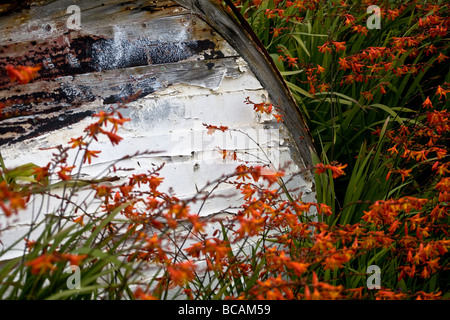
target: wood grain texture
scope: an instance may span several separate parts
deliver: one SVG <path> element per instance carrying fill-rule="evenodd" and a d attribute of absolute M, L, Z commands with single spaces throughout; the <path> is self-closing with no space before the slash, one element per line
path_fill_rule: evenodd
<path fill-rule="evenodd" d="M 0 70 L 6 65 L 33 65 L 42 62 L 42 70 L 33 82 L 23 85 L 11 84 L 5 73 L 0 72 L 0 101 L 8 104 L 3 110 L 9 115 L 0 119 L 0 149 L 7 166 L 14 167 L 29 161 L 44 167 L 51 159 L 54 147 L 84 134 L 84 128 L 92 122 L 90 115 L 109 108 L 126 99 L 127 108 L 122 111 L 124 117 L 132 119 L 118 132 L 124 141 L 113 147 L 106 137 L 100 137 L 93 148 L 101 151 L 100 157 L 83 165 L 80 175 L 83 179 L 100 179 L 117 160 L 124 159 L 112 178 L 117 186 L 127 181 L 131 174 L 143 173 L 163 164 L 161 192 L 172 192 L 182 199 L 189 199 L 203 190 L 206 199 L 192 204 L 192 211 L 205 218 L 221 213 L 230 215 L 242 202 L 242 195 L 233 185 L 223 184 L 214 189 L 208 184 L 224 175 L 232 174 L 238 164 L 261 165 L 276 164 L 275 170 L 283 166 L 287 188 L 306 202 L 315 201 L 314 185 L 310 169 L 312 144 L 295 102 L 264 48 L 256 39 L 249 28 L 213 1 L 171 1 L 141 0 L 131 1 L 107 0 L 103 1 L 77 0 L 81 10 L 81 30 L 68 30 L 66 8 L 74 2 L 67 0 L 31 0 L 18 5 L 13 2 L 0 7 Z M 36 197 L 33 204 L 10 225 L 0 213 L 0 226 L 7 226 L 2 232 L 2 246 L 7 247 L 26 235 L 40 200 Z M 251 101 L 272 103 L 280 106 L 286 116 L 286 123 L 278 123 L 273 116 L 256 114 L 251 105 L 244 103 L 248 97 Z M 229 126 L 229 131 L 209 134 L 205 124 Z M 223 158 L 218 149 L 235 152 L 240 162 Z M 49 199 L 45 207 L 49 212 L 58 207 L 59 199 Z M 77 149 L 69 150 L 68 163 L 75 161 Z M 11 256 L 23 253 L 23 240 Z M 152 151 L 148 154 L 136 155 L 145 150 Z M 94 198 L 85 202 L 95 204 Z M 80 190 L 80 200 L 85 190 Z"/>
<path fill-rule="evenodd" d="M 315 152 L 314 145 L 306 124 L 300 113 L 295 101 L 287 86 L 269 54 L 245 20 L 234 6 L 231 1 L 226 1 L 229 7 L 233 9 L 233 14 L 225 10 L 217 0 L 177 0 L 177 2 L 194 12 L 200 16 L 229 42 L 248 63 L 251 69 L 264 87 L 268 89 L 269 96 L 272 102 L 278 105 L 285 114 L 285 124 L 288 128 L 301 157 L 301 161 L 304 161 L 305 167 L 312 168 L 312 160 L 311 153 Z"/>
<path fill-rule="evenodd" d="M 232 16 L 215 0 L 137 1 L 124 2 L 112 0 L 99 2 L 83 1 L 76 2 L 82 9 L 82 31 L 68 31 L 66 27 L 68 16 L 66 8 L 74 2 L 68 0 L 48 1 L 27 1 L 19 5 L 12 2 L 1 7 L 0 34 L 0 67 L 10 64 L 32 65 L 43 62 L 44 66 L 37 81 L 48 81 L 51 88 L 51 81 L 59 77 L 75 76 L 79 74 L 100 72 L 104 70 L 120 70 L 137 66 L 174 63 L 187 60 L 224 58 L 232 49 L 214 35 L 216 31 L 247 61 L 250 67 L 265 88 L 269 88 L 269 98 L 282 109 L 285 115 L 285 121 L 306 167 L 311 167 L 311 153 L 314 149 L 311 137 L 294 99 L 269 55 L 246 22 L 236 10 Z M 40 94 L 34 88 L 31 95 L 21 86 L 8 91 L 12 86 L 4 74 L 0 76 L 0 100 L 9 100 L 6 111 L 12 118 L 23 117 L 13 125 L 11 120 L 4 122 L 0 131 L 0 145 L 12 141 L 20 141 L 37 135 L 44 130 L 53 130 L 78 120 L 90 113 L 71 111 L 73 104 L 96 100 L 89 87 L 62 81 L 60 89 L 47 92 L 45 83 Z M 136 91 L 128 85 L 116 86 L 117 90 L 104 103 L 117 102 L 114 98 Z M 28 124 L 37 124 L 20 129 L 26 115 Z M 156 84 L 142 92 L 148 93 L 158 88 Z M 11 139 L 11 134 L 20 132 L 25 135 Z M 43 118 L 36 116 L 30 120 L 29 115 L 48 114 Z M 150 78 L 144 81 L 150 84 L 154 81 Z M 39 100 L 39 108 L 32 104 Z M 117 21 L 129 21 L 126 25 Z M 63 116 L 67 112 L 74 116 Z M 54 121 L 63 118 L 67 121 Z M 52 117 L 47 112 L 54 112 Z"/>
<path fill-rule="evenodd" d="M 214 60 L 238 55 L 221 37 L 215 37 L 215 31 L 200 19 L 172 1 L 133 1 L 128 3 L 113 0 L 98 2 L 78 1 L 77 5 L 81 8 L 82 30 L 68 30 L 66 24 L 68 17 L 66 10 L 73 1 L 30 1 L 27 5 L 10 7 L 15 9 L 0 20 L 0 68 L 10 65 L 43 65 L 38 77 L 31 84 L 21 85 L 11 83 L 5 73 L 0 73 L 0 101 L 7 103 L 4 112 L 6 119 L 0 120 L 0 145 L 22 141 L 56 130 L 77 122 L 93 113 L 80 105 L 100 99 L 104 105 L 115 104 L 128 97 L 138 98 L 178 83 L 195 84 L 210 87 L 218 84 L 225 71 Z"/>

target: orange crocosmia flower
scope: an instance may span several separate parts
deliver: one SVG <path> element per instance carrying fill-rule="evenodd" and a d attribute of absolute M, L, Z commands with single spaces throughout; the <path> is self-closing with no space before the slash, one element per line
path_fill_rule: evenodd
<path fill-rule="evenodd" d="M 266 224 L 266 217 L 247 219 L 246 219 L 242 217 L 238 217 L 238 222 L 239 220 L 240 227 L 236 232 L 241 239 L 249 236 L 253 236 L 259 234 L 264 228 Z"/>
<path fill-rule="evenodd" d="M 134 293 L 134 297 L 138 300 L 158 300 L 158 298 L 152 295 L 145 293 L 139 286 Z"/>
<path fill-rule="evenodd" d="M 325 165 L 320 163 L 315 166 L 315 171 L 317 174 L 321 174 L 325 172 L 326 172 L 327 168 L 331 170 L 333 174 L 333 178 L 337 178 L 342 175 L 345 175 L 345 173 L 342 169 L 346 168 L 347 166 L 347 164 L 343 165 L 339 164 L 335 164 Z"/>
<path fill-rule="evenodd" d="M 318 88 L 320 92 L 324 92 L 328 91 L 330 86 L 328 85 L 330 84 L 324 83 L 323 83 L 319 85 Z"/>
<path fill-rule="evenodd" d="M 279 36 L 280 33 L 282 33 L 283 28 L 273 28 L 273 30 L 269 33 L 273 33 L 273 37 L 275 38 Z"/>
<path fill-rule="evenodd" d="M 434 146 L 431 150 L 431 151 L 436 153 L 437 159 L 439 160 L 446 156 L 447 152 L 446 150 L 441 148 L 435 147 Z"/>
<path fill-rule="evenodd" d="M 110 115 L 110 113 L 107 113 L 102 110 L 97 114 L 94 114 L 93 117 L 98 117 L 99 119 L 97 123 L 101 126 L 102 125 L 106 124 L 109 119 Z"/>
<path fill-rule="evenodd" d="M 271 113 L 272 109 L 272 104 L 268 104 L 263 102 L 262 103 L 258 103 L 254 104 L 254 105 L 253 109 L 257 112 L 263 113 L 267 113 L 267 114 Z"/>
<path fill-rule="evenodd" d="M 148 175 L 146 174 L 133 174 L 129 179 L 129 184 L 132 185 L 137 184 L 139 188 L 141 185 L 141 183 L 144 184 L 148 183 Z"/>
<path fill-rule="evenodd" d="M 446 94 L 448 91 L 444 89 L 439 85 L 437 90 L 436 93 L 437 94 L 439 94 L 440 98 L 439 96 L 439 100 L 441 100 L 442 96 L 445 96 L 446 99 Z"/>
<path fill-rule="evenodd" d="M 392 154 L 398 154 L 397 145 L 394 145 L 394 146 L 386 150 Z"/>
<path fill-rule="evenodd" d="M 320 163 L 319 163 L 314 167 L 315 169 L 315 173 L 320 174 L 322 174 L 326 172 L 327 168 L 324 164 Z"/>
<path fill-rule="evenodd" d="M 96 197 L 102 197 L 111 198 L 111 187 L 105 185 L 101 185 L 97 186 L 96 185 L 92 185 L 93 189 L 97 190 L 96 191 Z"/>
<path fill-rule="evenodd" d="M 345 175 L 345 173 L 342 169 L 346 168 L 347 166 L 347 164 L 341 165 L 339 164 L 335 166 L 330 166 L 330 169 L 333 173 L 333 178 L 336 178 L 342 175 Z"/>
<path fill-rule="evenodd" d="M 202 220 L 201 222 L 199 215 L 197 214 L 192 214 L 188 216 L 189 223 L 190 222 L 192 225 L 192 229 L 193 227 L 194 232 L 204 232 L 204 228 L 206 225 Z"/>
<path fill-rule="evenodd" d="M 387 10 L 387 11 L 388 20 L 390 20 L 394 21 L 396 17 L 398 17 L 400 13 L 399 9 L 396 9 L 392 10 Z"/>
<path fill-rule="evenodd" d="M 113 127 L 112 132 L 116 132 L 118 131 L 118 127 L 123 125 L 126 121 L 127 122 L 132 120 L 129 118 L 123 118 L 123 117 L 118 111 L 119 118 L 112 118 L 112 117 L 107 120 L 113 125 Z"/>
<path fill-rule="evenodd" d="M 71 167 L 64 165 L 66 166 L 61 166 L 61 168 L 59 172 L 58 171 L 58 175 L 62 180 L 66 181 L 70 180 L 70 176 L 68 174 L 72 173 L 70 172 L 76 167 L 74 166 L 69 166 Z"/>
<path fill-rule="evenodd" d="M 287 56 L 286 59 L 288 63 L 289 66 L 291 67 L 295 67 L 297 66 L 297 62 L 298 58 L 294 58 L 290 56 Z"/>
<path fill-rule="evenodd" d="M 345 25 L 352 25 L 353 23 L 356 19 L 353 15 L 348 14 L 344 14 L 346 20 L 345 21 Z"/>
<path fill-rule="evenodd" d="M 243 165 L 239 165 L 238 167 L 237 165 L 236 171 L 235 171 L 237 176 L 237 180 L 241 179 L 244 181 L 251 178 L 249 176 L 250 170 L 247 166 Z M 255 181 L 257 181 L 256 179 Z"/>
<path fill-rule="evenodd" d="M 181 219 L 187 217 L 189 213 L 189 207 L 184 204 L 179 204 L 178 203 L 171 205 L 171 206 L 168 211 L 168 215 L 174 216 L 177 219 Z"/>
<path fill-rule="evenodd" d="M 405 293 L 396 293 L 392 291 L 388 290 L 379 290 L 375 295 L 375 299 L 378 300 L 399 300 L 407 298 Z"/>
<path fill-rule="evenodd" d="M 333 41 L 334 46 L 335 44 L 336 50 L 337 52 L 341 51 L 345 51 L 346 47 L 345 46 L 345 42 L 339 42 Z"/>
<path fill-rule="evenodd" d="M 421 105 L 426 108 L 430 107 L 432 110 L 433 106 L 432 103 L 429 98 L 430 97 L 427 97 L 423 104 Z"/>
<path fill-rule="evenodd" d="M 318 46 L 319 50 L 319 52 L 324 53 L 326 52 L 331 53 L 332 51 L 332 50 L 328 45 L 328 43 L 323 44 L 322 46 Z"/>
<path fill-rule="evenodd" d="M 326 258 L 324 262 L 323 261 L 324 270 L 329 269 L 335 270 L 336 269 L 341 267 L 343 263 L 344 262 L 335 256 L 333 255 L 331 256 Z"/>
<path fill-rule="evenodd" d="M 361 93 L 365 98 L 366 99 L 369 101 L 373 100 L 373 96 L 371 92 L 369 91 L 365 91 L 367 92 L 361 92 Z"/>
<path fill-rule="evenodd" d="M 30 252 L 37 244 L 38 243 L 34 240 L 30 240 L 26 238 L 25 239 L 24 238 L 26 249 L 27 247 Z"/>
<path fill-rule="evenodd" d="M 161 241 L 157 234 L 155 232 L 152 237 L 147 237 L 145 241 L 146 241 L 145 247 L 144 245 L 145 250 L 154 250 L 160 248 Z"/>
<path fill-rule="evenodd" d="M 199 258 L 202 253 L 205 253 L 206 248 L 203 242 L 198 242 L 183 250 L 187 252 L 186 253 L 194 258 Z"/>
<path fill-rule="evenodd" d="M 450 57 L 443 55 L 445 54 L 440 53 L 437 59 L 435 59 L 439 62 L 437 63 L 440 63 L 444 61 Z"/>
<path fill-rule="evenodd" d="M 264 179 L 269 182 L 269 186 L 278 181 L 279 178 L 284 176 L 284 174 L 285 173 L 281 172 L 274 171 L 265 167 L 260 167 L 260 173 L 263 178 Z M 256 178 L 255 181 L 257 181 Z"/>
<path fill-rule="evenodd" d="M 118 145 L 119 143 L 123 138 L 116 134 L 111 131 L 112 132 L 104 132 L 108 137 L 112 144 L 113 145 Z"/>
<path fill-rule="evenodd" d="M 206 126 L 207 131 L 208 129 L 207 134 L 212 135 L 216 130 L 220 130 L 220 131 L 224 132 L 229 129 L 228 128 L 227 126 L 220 126 L 220 127 L 212 125 L 203 124 L 203 125 Z"/>
<path fill-rule="evenodd" d="M 348 59 L 349 58 L 343 58 L 339 57 L 339 61 L 338 62 L 340 66 L 340 69 L 347 70 L 345 69 L 350 69 L 352 68 L 352 64 L 351 63 Z"/>
<path fill-rule="evenodd" d="M 85 145 L 87 144 L 87 143 L 83 141 L 83 137 L 81 136 L 77 138 L 71 138 L 69 142 L 70 145 L 71 143 L 71 148 L 75 148 L 79 147 L 80 148 Z"/>
<path fill-rule="evenodd" d="M 219 150 L 219 153 L 222 154 L 222 158 L 224 161 L 227 157 L 227 155 L 228 151 L 226 150 Z"/>
<path fill-rule="evenodd" d="M 368 34 L 368 29 L 364 26 L 358 25 L 356 25 L 352 27 L 352 30 L 355 32 L 360 33 L 366 35 Z"/>
<path fill-rule="evenodd" d="M 195 270 L 195 266 L 192 262 L 188 261 L 187 261 L 179 263 L 175 264 L 174 264 L 167 267 L 167 271 L 169 272 L 170 278 L 176 286 L 177 285 L 183 285 L 190 281 L 190 280 L 194 279 L 195 275 L 194 270 Z"/>
<path fill-rule="evenodd" d="M 37 72 L 41 69 L 41 66 L 32 67 L 28 66 L 20 66 L 16 67 L 9 65 L 8 64 L 5 68 L 9 77 L 10 77 L 11 81 L 16 81 L 16 80 L 21 84 L 25 84 L 29 83 L 32 79 L 36 77 Z"/>
<path fill-rule="evenodd" d="M 441 191 L 450 192 L 450 177 L 447 177 L 443 178 L 437 183 L 435 187 L 436 189 Z"/>
<path fill-rule="evenodd" d="M 300 275 L 307 271 L 310 264 L 308 263 L 303 263 L 291 261 L 291 262 L 288 263 L 289 267 L 291 267 L 294 271 L 294 273 L 298 276 L 302 276 Z"/>
<path fill-rule="evenodd" d="M 412 170 L 413 169 L 398 169 L 398 171 L 397 171 L 402 177 L 402 183 L 406 177 L 410 176 L 410 174 Z"/>
<path fill-rule="evenodd" d="M 412 170 L 413 169 L 396 169 L 398 170 L 393 170 L 389 171 L 386 177 L 386 181 L 389 180 L 391 173 L 398 173 L 400 174 L 402 178 L 402 182 L 404 182 L 405 178 L 409 176 Z"/>
<path fill-rule="evenodd" d="M 38 274 L 41 272 L 45 272 L 50 271 L 55 269 L 57 267 L 53 264 L 58 261 L 59 261 L 59 257 L 55 255 L 51 254 L 42 254 L 42 255 L 32 260 L 25 263 L 25 265 L 31 267 L 31 272 L 34 274 Z"/>
<path fill-rule="evenodd" d="M 82 226 L 84 226 L 84 221 L 83 223 L 84 215 L 82 215 L 77 218 L 73 219 L 73 222 L 80 224 Z"/>
<path fill-rule="evenodd" d="M 428 151 L 426 150 L 422 150 L 420 151 L 411 151 L 411 157 L 415 157 L 416 161 L 426 161 L 427 159 Z"/>
<path fill-rule="evenodd" d="M 155 175 L 153 175 L 148 178 L 148 182 L 151 190 L 156 191 L 157 187 L 163 182 L 164 178 L 158 177 Z"/>
<path fill-rule="evenodd" d="M 445 163 L 441 165 L 439 161 L 436 161 L 432 167 L 432 170 L 437 172 L 440 175 L 445 175 L 449 173 L 450 173 L 450 171 L 447 169 L 448 165 L 449 164 Z"/>
<path fill-rule="evenodd" d="M 80 255 L 72 254 L 63 254 L 62 256 L 65 260 L 69 261 L 71 265 L 80 265 L 80 263 L 88 256 L 85 254 Z"/>
<path fill-rule="evenodd" d="M 294 208 L 297 213 L 302 213 L 307 212 L 309 211 L 311 206 L 312 206 L 312 203 L 295 202 L 294 204 Z"/>
<path fill-rule="evenodd" d="M 274 114 L 272 115 L 276 118 L 277 122 L 283 122 L 283 118 L 285 116 L 281 114 Z"/>
<path fill-rule="evenodd" d="M 318 207 L 319 213 L 319 214 L 323 214 L 329 216 L 332 214 L 331 206 L 330 208 L 328 205 L 321 203 L 320 203 Z"/>
<path fill-rule="evenodd" d="M 33 173 L 37 182 L 41 182 L 49 176 L 50 163 L 46 165 L 48 166 L 42 167 L 37 167 L 33 168 Z"/>
<path fill-rule="evenodd" d="M 100 124 L 98 123 L 92 123 L 86 127 L 84 131 L 87 132 L 88 132 L 89 136 L 94 138 L 97 142 L 97 134 L 101 132 Z"/>
<path fill-rule="evenodd" d="M 256 191 L 253 187 L 247 184 L 239 188 L 241 192 L 244 196 L 244 200 L 249 200 L 251 199 L 253 195 Z"/>
<path fill-rule="evenodd" d="M 317 65 L 317 73 L 320 74 L 324 72 L 325 72 L 325 68 L 321 67 L 323 66 Z"/>
<path fill-rule="evenodd" d="M 9 204 L 9 211 L 10 211 L 17 214 L 20 209 L 25 209 L 26 207 L 26 202 L 24 198 L 18 193 L 13 192 L 8 196 Z"/>
<path fill-rule="evenodd" d="M 436 293 L 427 293 L 423 291 L 416 292 L 417 296 L 416 300 L 437 300 L 441 298 L 441 296 L 442 292 L 440 291 Z"/>
<path fill-rule="evenodd" d="M 130 196 L 130 192 L 133 190 L 133 186 L 125 185 L 121 185 L 123 186 L 119 186 L 119 188 L 124 197 L 128 197 Z"/>
<path fill-rule="evenodd" d="M 83 162 L 84 164 L 87 160 L 90 165 L 91 163 L 92 157 L 98 157 L 97 153 L 98 154 L 102 152 L 100 151 L 90 150 L 86 149 L 85 152 L 84 156 L 84 160 Z"/>

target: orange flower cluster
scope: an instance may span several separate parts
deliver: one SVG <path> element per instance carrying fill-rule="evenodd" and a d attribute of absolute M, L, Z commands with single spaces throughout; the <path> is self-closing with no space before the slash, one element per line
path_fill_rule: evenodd
<path fill-rule="evenodd" d="M 36 258 L 26 262 L 25 265 L 31 268 L 31 273 L 35 274 L 46 273 L 54 270 L 57 268 L 55 263 L 64 262 L 62 263 L 70 262 L 71 265 L 80 265 L 81 262 L 86 259 L 87 255 L 81 255 L 64 253 L 60 253 L 56 251 L 52 253 L 45 253 Z"/>
<path fill-rule="evenodd" d="M 107 136 L 113 146 L 118 144 L 123 139 L 117 134 L 118 128 L 124 125 L 124 123 L 130 121 L 130 119 L 124 118 L 118 110 L 114 110 L 110 112 L 101 111 L 97 114 L 92 116 L 100 118 L 98 121 L 91 124 L 85 128 L 85 132 L 87 132 L 87 136 L 97 141 L 98 139 L 98 135 L 101 134 Z M 87 143 L 83 141 L 85 139 L 81 136 L 75 139 L 73 137 L 70 141 L 72 148 L 79 148 L 80 150 L 84 150 L 83 161 L 84 162 L 88 161 L 89 165 L 92 161 L 92 158 L 96 158 L 100 152 L 95 150 L 89 150 L 87 147 Z M 112 125 L 112 129 L 109 131 L 103 129 L 102 127 L 108 125 L 108 123 Z"/>
<path fill-rule="evenodd" d="M 284 116 L 281 112 L 281 111 L 278 107 L 274 107 L 273 104 L 269 103 L 261 102 L 263 103 L 256 103 L 252 101 L 247 96 L 244 102 L 246 104 L 252 104 L 253 106 L 254 111 L 263 114 L 269 114 L 273 116 L 277 121 L 278 122 L 282 122 Z M 274 109 L 279 113 L 274 113 Z"/>
<path fill-rule="evenodd" d="M 219 283 L 229 286 L 239 284 L 242 279 L 253 279 L 248 289 L 227 293 L 226 299 L 362 299 L 373 296 L 377 299 L 402 299 L 412 297 L 419 299 L 432 299 L 440 297 L 440 292 L 398 292 L 384 287 L 373 295 L 364 286 L 346 287 L 340 282 L 324 277 L 327 272 L 334 272 L 344 277 L 357 276 L 345 270 L 360 258 L 386 250 L 398 259 L 400 264 L 396 270 L 398 281 L 410 278 L 428 279 L 445 268 L 441 262 L 450 245 L 447 239 L 435 239 L 430 236 L 446 227 L 441 224 L 449 216 L 447 203 L 450 191 L 450 180 L 444 176 L 435 186 L 439 203 L 430 211 L 431 201 L 412 197 L 374 201 L 363 214 L 359 224 L 336 225 L 317 221 L 317 215 L 330 217 L 332 222 L 335 213 L 325 204 L 285 198 L 281 188 L 284 172 L 271 171 L 267 167 L 238 164 L 233 175 L 222 181 L 235 186 L 241 193 L 243 201 L 236 214 L 223 218 L 202 219 L 190 209 L 189 201 L 201 200 L 200 194 L 194 199 L 183 201 L 158 189 L 165 179 L 158 174 L 162 166 L 146 173 L 130 175 L 128 182 L 114 187 L 103 184 L 92 184 L 96 197 L 102 200 L 102 209 L 107 213 L 121 207 L 121 213 L 128 219 L 127 228 L 139 245 L 126 255 L 127 261 L 156 264 L 162 267 L 165 274 L 158 278 L 153 289 L 139 287 L 134 294 L 136 299 L 154 299 L 160 297 L 165 290 L 179 288 L 189 298 L 209 298 L 219 289 L 197 286 L 200 274 L 220 275 Z M 70 261 L 70 256 L 44 254 L 28 264 L 34 274 L 54 270 L 57 262 Z M 74 168 L 65 164 L 63 156 L 57 166 L 48 166 L 35 171 L 43 181 L 54 169 L 61 180 L 65 180 Z M 338 163 L 324 164 L 319 163 L 313 169 L 318 175 L 330 172 L 334 179 L 344 175 L 346 166 Z M 407 144 L 400 136 L 420 132 L 404 126 L 388 134 L 399 147 Z M 89 145 L 85 138 L 94 138 L 101 130 L 88 130 L 86 137 L 71 140 L 69 144 L 74 148 L 86 149 Z M 436 126 L 443 126 L 442 118 L 448 115 L 439 114 L 432 116 L 434 126 L 433 135 L 422 132 L 421 136 L 439 143 L 441 137 L 437 136 Z M 250 239 L 262 243 L 251 256 L 243 249 Z M 100 127 L 107 123 L 114 123 L 106 113 L 99 113 L 96 124 Z M 106 232 L 112 235 L 119 233 L 120 226 L 109 222 L 105 227 Z M 444 159 L 447 149 L 431 146 L 427 156 L 432 152 Z M 411 178 L 412 172 L 393 167 L 392 173 L 400 174 L 405 180 Z M 212 234 L 206 233 L 208 222 L 221 226 Z M 178 244 L 190 241 L 188 246 L 182 248 Z M 410 160 L 418 160 L 414 153 Z M 202 261 L 205 267 L 200 270 Z"/>
<path fill-rule="evenodd" d="M 412 34 L 402 37 L 391 37 L 384 47 L 364 47 L 358 52 L 346 52 L 346 43 L 330 36 L 316 48 L 320 54 L 329 54 L 336 53 L 340 69 L 345 72 L 340 81 L 341 86 L 351 85 L 356 82 L 367 84 L 372 80 L 383 80 L 393 75 L 397 77 L 417 74 L 418 71 L 429 67 L 435 63 L 442 63 L 449 58 L 441 52 L 435 60 L 423 61 L 405 62 L 401 55 L 405 53 L 411 58 L 418 57 L 422 50 L 428 56 L 439 52 L 441 48 L 445 48 L 446 44 L 442 41 L 448 34 L 450 23 L 443 14 L 439 14 L 440 8 L 432 3 L 423 4 L 419 1 L 408 1 L 408 4 L 397 4 L 393 6 L 386 5 L 380 6 L 381 19 L 385 21 L 393 21 L 402 16 L 406 10 L 414 6 L 418 13 L 417 24 L 418 28 Z M 288 35 L 289 20 L 296 24 L 304 20 L 303 14 L 308 10 L 312 11 L 322 4 L 319 0 L 298 0 L 296 1 L 273 1 L 274 9 L 265 9 L 265 15 L 267 19 L 277 21 L 271 29 L 274 39 L 281 34 Z M 294 56 L 288 52 L 285 46 L 278 46 L 279 50 L 284 54 L 279 56 L 279 60 L 287 61 L 288 67 L 299 68 L 299 66 L 306 71 L 307 80 L 301 81 L 309 84 L 309 93 L 324 92 L 329 90 L 330 84 L 323 77 L 317 80 L 313 70 L 318 66 L 311 64 L 307 56 Z M 354 12 L 365 14 L 367 7 L 375 3 L 367 1 L 352 4 L 353 8 L 350 14 L 347 3 L 342 1 L 333 5 L 337 8 L 336 14 L 342 17 L 344 26 L 353 32 L 365 37 L 369 35 L 369 30 L 364 24 L 366 20 L 360 21 L 355 17 Z M 386 88 L 379 82 L 361 93 L 367 102 L 374 100 L 375 90 L 379 90 L 380 94 L 386 94 Z M 249 5 L 257 7 L 262 4 L 250 1 Z M 433 44 L 425 44 L 432 40 Z M 445 91 L 441 92 L 441 96 L 445 95 Z M 321 19 L 319 16 L 314 19 Z"/>
<path fill-rule="evenodd" d="M 227 126 L 216 126 L 214 125 L 202 124 L 206 127 L 207 131 L 208 129 L 207 134 L 212 135 L 216 130 L 220 130 L 220 131 L 224 132 L 229 129 L 228 128 Z"/>
<path fill-rule="evenodd" d="M 23 192 L 17 191 L 10 185 L 5 181 L 0 181 L 0 207 L 3 211 L 7 218 L 13 214 L 17 214 L 22 208 L 23 210 L 26 206 L 27 200 L 27 196 Z"/>
<path fill-rule="evenodd" d="M 283 52 L 284 50 L 284 56 L 282 55 L 279 56 L 278 61 L 283 61 L 287 62 L 289 67 L 298 68 L 298 58 L 295 58 L 290 55 L 288 51 L 287 53 L 286 50 L 279 49 L 281 50 L 278 51 Z"/>
<path fill-rule="evenodd" d="M 320 163 L 316 165 L 315 166 L 315 173 L 320 174 L 324 173 L 328 170 L 331 170 L 332 174 L 332 177 L 335 179 L 345 174 L 346 173 L 342 170 L 348 166 L 346 164 L 342 165 L 334 162 L 334 163 L 326 165 Z"/>

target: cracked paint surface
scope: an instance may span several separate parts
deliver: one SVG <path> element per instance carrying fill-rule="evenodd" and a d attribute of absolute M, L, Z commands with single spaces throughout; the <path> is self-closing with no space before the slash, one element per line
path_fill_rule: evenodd
<path fill-rule="evenodd" d="M 244 57 L 240 56 L 219 34 L 200 18 L 172 1 L 161 1 L 153 7 L 146 5 L 147 1 L 136 1 L 131 11 L 134 18 L 131 24 L 127 19 L 131 13 L 124 14 L 123 7 L 113 1 L 103 8 L 92 6 L 89 1 L 79 1 L 80 8 L 87 7 L 84 27 L 79 31 L 58 33 L 59 23 L 67 17 L 62 14 L 68 1 L 58 1 L 60 7 L 45 5 L 11 15 L 10 20 L 27 16 L 17 30 L 32 30 L 29 35 L 22 35 L 12 42 L 14 32 L 0 22 L 0 27 L 5 30 L 0 37 L 0 65 L 44 63 L 43 70 L 33 83 L 18 86 L 10 84 L 4 75 L 0 76 L 0 101 L 9 101 L 6 109 L 13 111 L 11 117 L 0 121 L 0 148 L 6 164 L 12 168 L 31 159 L 35 164 L 45 166 L 50 159 L 52 151 L 46 149 L 80 136 L 86 126 L 92 122 L 91 114 L 110 108 L 125 98 L 134 96 L 122 113 L 131 120 L 118 132 L 124 139 L 118 146 L 112 147 L 109 141 L 99 139 L 94 148 L 102 151 L 101 156 L 83 167 L 82 178 L 94 178 L 118 159 L 148 149 L 150 154 L 127 157 L 119 166 L 125 169 L 115 172 L 116 183 L 121 184 L 132 174 L 140 174 L 164 163 L 161 175 L 165 178 L 161 188 L 164 192 L 170 188 L 181 198 L 190 198 L 200 190 L 206 194 L 212 191 L 212 187 L 203 190 L 208 183 L 226 174 L 232 173 L 239 163 L 223 158 L 219 150 L 234 150 L 240 160 L 259 165 L 268 163 L 285 170 L 287 186 L 302 194 L 304 201 L 315 201 L 312 178 L 294 144 L 289 130 L 271 116 L 256 114 L 246 100 L 270 102 L 270 88 L 263 86 Z M 204 217 L 226 212 L 230 213 L 243 201 L 233 186 L 220 185 L 204 203 L 193 204 L 192 211 Z M 9 225 L 2 233 L 2 245 L 6 246 L 26 234 L 33 213 L 28 211 L 20 214 L 18 220 L 11 224 L 0 215 L 0 226 Z M 229 131 L 209 135 L 203 123 L 230 127 Z M 32 37 L 38 24 L 35 19 L 54 27 L 43 29 L 45 33 L 36 31 L 39 37 Z M 95 18 L 101 12 L 108 13 L 111 18 L 102 25 Z M 68 164 L 76 156 L 73 152 L 69 155 Z"/>

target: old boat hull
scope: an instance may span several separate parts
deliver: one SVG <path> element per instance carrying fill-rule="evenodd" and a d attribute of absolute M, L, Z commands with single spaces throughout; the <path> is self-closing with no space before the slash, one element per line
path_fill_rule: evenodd
<path fill-rule="evenodd" d="M 73 30 L 73 11 L 67 11 L 73 1 L 28 1 L 22 6 L 13 3 L 4 6 L 0 12 L 0 68 L 9 65 L 44 65 L 39 75 L 32 83 L 21 85 L 11 83 L 5 74 L 0 74 L 0 101 L 8 101 L 9 118 L 0 120 L 0 150 L 7 166 L 12 168 L 29 161 L 44 167 L 50 160 L 55 146 L 66 143 L 73 137 L 78 137 L 92 120 L 91 115 L 126 101 L 127 109 L 122 110 L 123 115 L 132 119 L 119 133 L 125 139 L 114 148 L 107 139 L 96 142 L 95 149 L 102 151 L 102 156 L 83 166 L 82 175 L 84 179 L 98 178 L 120 159 L 120 169 L 114 172 L 114 183 L 120 184 L 132 174 L 146 172 L 162 164 L 163 190 L 172 189 L 178 197 L 187 199 L 201 191 L 207 194 L 213 189 L 208 183 L 234 171 L 240 160 L 253 164 L 269 164 L 275 169 L 286 170 L 286 186 L 305 201 L 314 201 L 315 196 L 311 170 L 312 142 L 294 101 L 280 75 L 262 46 L 245 23 L 236 19 L 214 1 L 136 1 L 124 3 L 120 1 L 76 1 L 80 12 L 80 26 Z M 220 185 L 204 203 L 193 205 L 193 211 L 204 217 L 220 213 L 227 215 L 243 201 L 233 186 Z M 37 212 L 28 209 L 11 219 L 0 217 L 2 244 L 5 248 L 26 235 Z M 271 116 L 256 114 L 247 100 L 272 103 L 280 108 L 286 120 L 281 123 Z M 230 130 L 210 135 L 204 124 L 227 126 Z M 236 151 L 237 160 L 225 158 L 218 150 Z M 15 251 L 9 251 L 9 257 L 21 254 L 24 246 L 21 242 Z M 58 205 L 51 201 L 49 209 Z M 149 154 L 137 154 L 147 149 Z"/>

